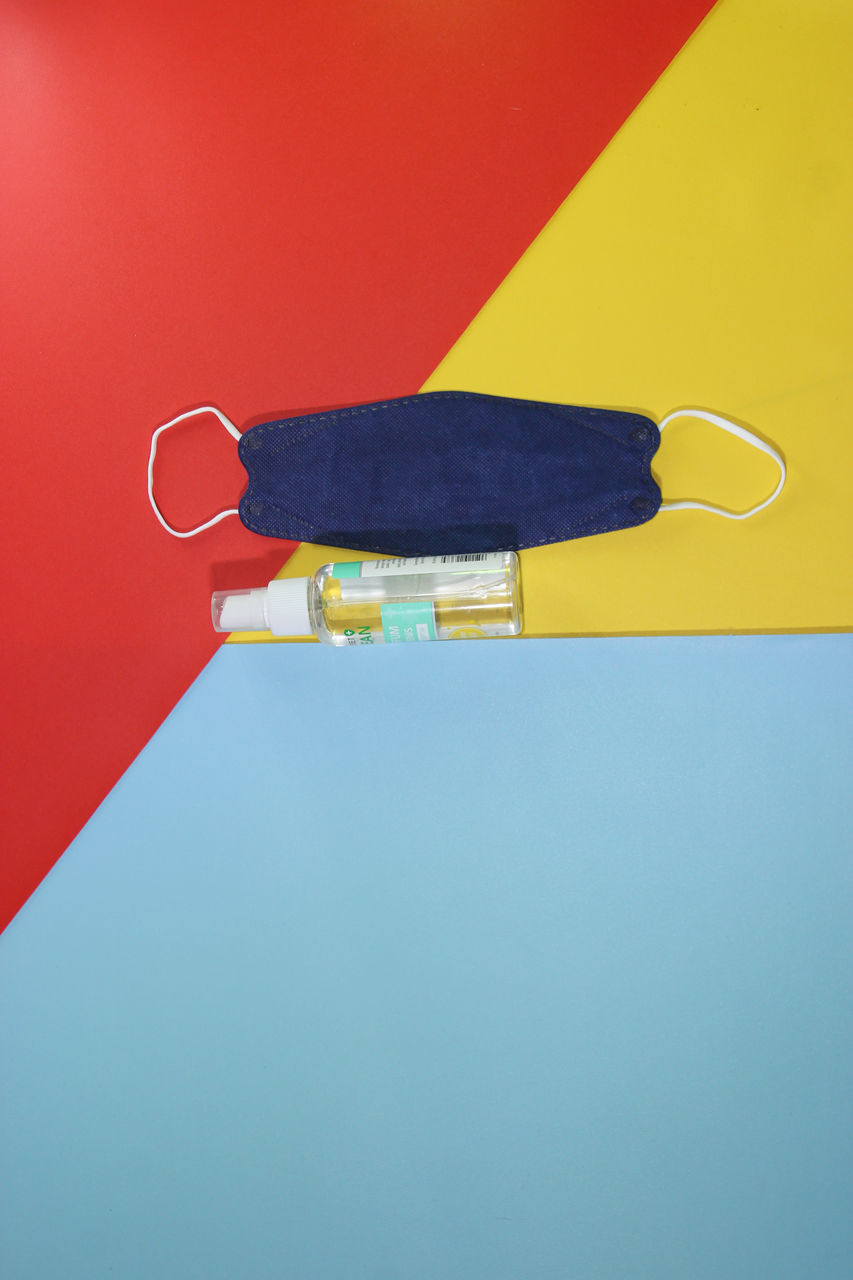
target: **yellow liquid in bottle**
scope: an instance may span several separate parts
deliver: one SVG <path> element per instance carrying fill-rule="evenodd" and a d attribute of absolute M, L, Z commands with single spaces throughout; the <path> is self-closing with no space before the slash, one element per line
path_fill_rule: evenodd
<path fill-rule="evenodd" d="M 478 573 L 432 573 L 414 571 L 412 576 L 354 579 L 339 579 L 330 573 L 320 575 L 315 621 L 325 629 L 327 642 L 338 645 L 386 643 L 387 631 L 383 626 L 383 606 L 410 605 L 431 609 L 434 634 L 420 634 L 411 638 L 460 639 L 518 635 L 522 626 L 520 593 L 518 587 L 515 556 L 502 572 Z"/>

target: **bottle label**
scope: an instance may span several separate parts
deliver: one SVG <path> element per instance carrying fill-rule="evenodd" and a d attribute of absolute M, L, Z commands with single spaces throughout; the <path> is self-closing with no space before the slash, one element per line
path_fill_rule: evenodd
<path fill-rule="evenodd" d="M 373 561 L 333 563 L 328 576 L 338 580 L 332 599 L 342 607 L 342 616 L 353 619 L 352 627 L 343 631 L 343 643 L 350 645 L 400 643 L 506 635 L 516 633 L 507 552 L 381 559 Z"/>
<path fill-rule="evenodd" d="M 393 575 L 420 574 L 436 572 L 450 573 L 457 572 L 503 572 L 505 568 L 505 552 L 403 558 L 390 558 L 361 562 L 338 562 L 333 564 L 331 576 L 338 578 L 363 578 Z"/>
<path fill-rule="evenodd" d="M 403 603 L 386 603 L 381 605 L 380 610 L 383 638 L 386 643 L 395 643 L 429 641 L 437 639 L 435 624 L 434 605 L 430 602 L 407 602 Z"/>

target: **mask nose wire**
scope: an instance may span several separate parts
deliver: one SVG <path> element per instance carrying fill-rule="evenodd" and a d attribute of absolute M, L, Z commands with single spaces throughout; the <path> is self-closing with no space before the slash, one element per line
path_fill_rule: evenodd
<path fill-rule="evenodd" d="M 239 510 L 235 508 L 222 511 L 194 529 L 183 532 L 175 529 L 167 522 L 156 503 L 153 490 L 154 486 L 153 474 L 158 438 L 162 433 L 181 422 L 198 415 L 206 413 L 213 413 L 225 428 L 236 440 L 240 440 L 241 434 L 235 425 L 218 409 L 212 406 L 204 406 L 181 414 L 156 429 L 152 435 L 148 465 L 148 495 L 151 506 L 157 518 L 166 531 L 176 538 L 188 538 L 193 537 L 232 515 L 239 515 Z"/>
<path fill-rule="evenodd" d="M 662 503 L 659 511 L 692 509 L 703 510 L 734 520 L 741 520 L 750 518 L 774 502 L 785 485 L 787 473 L 783 457 L 773 446 L 738 424 L 713 413 L 699 409 L 676 410 L 667 416 L 659 425 L 660 433 L 676 419 L 684 417 L 703 420 L 725 431 L 771 457 L 779 467 L 780 477 L 774 492 L 763 501 L 744 512 L 735 512 L 707 503 L 685 500 Z"/>

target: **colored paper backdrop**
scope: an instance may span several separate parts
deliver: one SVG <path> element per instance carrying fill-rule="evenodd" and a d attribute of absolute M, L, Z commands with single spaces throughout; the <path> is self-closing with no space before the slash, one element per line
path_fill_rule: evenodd
<path fill-rule="evenodd" d="M 788 479 L 781 500 L 753 520 L 738 523 L 696 511 L 665 513 L 635 530 L 523 552 L 526 627 L 532 635 L 853 629 L 853 508 L 847 488 L 853 465 L 849 405 L 853 391 L 853 167 L 849 161 L 853 111 L 847 69 L 853 59 L 853 19 L 848 5 L 734 0 L 718 5 L 425 384 L 426 389 L 449 388 L 635 409 L 660 420 L 671 410 L 695 405 L 732 417 L 776 445 L 787 461 Z M 668 427 L 653 466 L 666 499 L 702 499 L 742 512 L 773 491 L 779 473 L 770 459 L 705 424 L 684 421 Z M 287 575 L 312 572 L 330 553 L 304 546 L 287 565 Z"/>
<path fill-rule="evenodd" d="M 420 646 L 341 654 L 319 646 L 217 646 L 206 617 L 209 588 L 271 578 L 293 549 L 223 525 L 189 544 L 169 540 L 146 507 L 144 472 L 151 429 L 180 410 L 211 399 L 243 425 L 277 414 L 439 385 L 664 411 L 697 403 L 743 420 L 783 449 L 791 478 L 781 501 L 751 524 L 729 525 L 702 513 L 664 516 L 642 530 L 523 555 L 527 621 L 534 634 L 850 628 L 849 446 L 851 11 L 838 0 L 721 0 L 708 17 L 703 3 L 300 4 L 65 5 L 14 0 L 0 14 L 4 200 L 0 206 L 8 553 L 4 560 L 3 921 L 25 903 L 0 939 L 0 1270 L 19 1280 L 85 1276 L 516 1277 L 847 1277 L 853 1269 L 850 1079 L 852 636 L 661 637 Z M 162 506 L 186 527 L 233 501 L 244 483 L 231 441 L 212 420 L 186 427 L 164 443 L 157 479 Z M 668 436 L 655 464 L 665 492 L 747 505 L 774 483 L 762 460 L 692 424 Z M 309 572 L 327 550 L 298 547 L 283 572 Z"/>
<path fill-rule="evenodd" d="M 216 649 L 206 610 L 209 590 L 228 576 L 271 578 L 289 551 L 223 524 L 196 543 L 173 543 L 156 524 L 146 503 L 144 473 L 151 430 L 181 410 L 213 400 L 241 425 L 285 412 L 414 391 L 421 385 L 706 13 L 711 0 L 572 0 L 408 4 L 346 0 L 292 4 L 141 0 L 115 4 L 8 1 L 0 14 L 3 140 L 0 275 L 3 305 L 4 554 L 3 922 L 19 907 Z M 189 426 L 162 447 L 157 491 L 172 520 L 185 528 L 233 501 L 243 483 L 231 441 L 211 422 Z"/>
<path fill-rule="evenodd" d="M 224 646 L 0 940 L 0 1174 L 5 1273 L 16 1280 L 175 1277 L 392 1277 L 485 1280 L 567 1276 L 581 1280 L 847 1277 L 853 1269 L 850 1067 L 853 1038 L 850 1007 L 853 811 L 848 777 L 853 739 L 853 636 L 440 643 L 338 652 L 325 647 Z"/>

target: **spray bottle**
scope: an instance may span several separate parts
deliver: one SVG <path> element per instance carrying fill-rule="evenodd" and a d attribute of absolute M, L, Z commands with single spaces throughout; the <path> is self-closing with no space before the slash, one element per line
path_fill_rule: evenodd
<path fill-rule="evenodd" d="M 316 637 L 325 643 L 337 646 L 516 636 L 521 633 L 523 621 L 518 557 L 513 551 L 324 564 L 309 578 L 279 579 L 257 589 L 214 592 L 211 604 L 213 626 L 219 632 L 269 631 L 275 637 Z"/>

